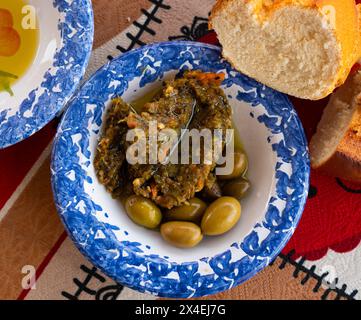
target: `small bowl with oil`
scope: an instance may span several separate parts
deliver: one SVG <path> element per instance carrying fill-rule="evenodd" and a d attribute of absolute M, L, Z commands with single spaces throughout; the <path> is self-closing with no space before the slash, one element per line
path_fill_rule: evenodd
<path fill-rule="evenodd" d="M 75 90 L 85 71 L 91 52 L 93 40 L 93 16 L 91 0 L 75 0 L 70 2 L 65 0 L 50 1 L 36 0 L 0 0 L 0 149 L 10 146 L 32 135 L 43 127 L 61 112 L 66 103 Z"/>

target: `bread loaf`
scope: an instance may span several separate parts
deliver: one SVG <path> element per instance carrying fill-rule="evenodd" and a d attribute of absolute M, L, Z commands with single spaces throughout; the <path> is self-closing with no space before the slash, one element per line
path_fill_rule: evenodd
<path fill-rule="evenodd" d="M 355 0 L 218 0 L 212 11 L 209 26 L 215 30 L 222 45 L 224 57 L 229 60 L 237 70 L 277 90 L 299 98 L 316 100 L 323 98 L 333 92 L 335 88 L 344 83 L 352 67 L 361 55 L 360 6 L 355 4 Z"/>

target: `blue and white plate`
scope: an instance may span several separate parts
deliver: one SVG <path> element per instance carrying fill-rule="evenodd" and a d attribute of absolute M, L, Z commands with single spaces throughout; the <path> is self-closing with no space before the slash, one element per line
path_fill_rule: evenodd
<path fill-rule="evenodd" d="M 97 71 L 72 100 L 59 128 L 55 141 L 52 157 L 52 184 L 57 208 L 69 234 L 79 249 L 92 263 L 118 282 L 131 288 L 165 297 L 196 297 L 216 293 L 236 286 L 250 278 L 270 263 L 285 245 L 293 233 L 302 214 L 309 186 L 309 161 L 306 139 L 299 119 L 287 97 L 237 72 L 223 59 L 219 48 L 198 43 L 184 42 L 174 42 L 150 45 L 123 55 Z M 165 243 L 158 232 L 147 230 L 134 224 L 127 216 L 121 203 L 111 197 L 97 180 L 92 163 L 106 112 L 112 98 L 122 96 L 125 101 L 131 101 L 161 86 L 162 80 L 171 78 L 183 69 L 198 69 L 209 72 L 224 72 L 226 76 L 223 86 L 234 112 L 233 118 L 250 160 L 249 177 L 252 183 L 252 190 L 242 202 L 242 216 L 236 227 L 223 236 L 205 238 L 197 247 L 190 249 L 179 249 Z"/>
<path fill-rule="evenodd" d="M 91 0 L 30 0 L 26 1 L 36 9 L 37 25 L 39 32 L 38 46 L 34 60 L 26 72 L 12 87 L 13 96 L 6 92 L 0 92 L 0 149 L 14 144 L 30 136 L 42 128 L 56 116 L 60 113 L 68 100 L 72 96 L 84 73 L 91 53 L 94 27 Z"/>

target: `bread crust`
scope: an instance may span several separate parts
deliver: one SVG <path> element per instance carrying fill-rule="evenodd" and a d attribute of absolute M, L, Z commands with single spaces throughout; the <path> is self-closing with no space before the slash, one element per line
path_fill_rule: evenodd
<path fill-rule="evenodd" d="M 332 176 L 338 177 L 355 182 L 361 183 L 361 93 L 355 99 L 355 103 L 357 104 L 357 108 L 350 125 L 334 153 L 329 159 L 319 166 L 311 166 L 318 171 L 326 173 Z"/>
<path fill-rule="evenodd" d="M 210 30 L 213 29 L 212 21 L 215 16 L 219 11 L 223 10 L 223 9 L 230 0 L 217 0 L 211 11 L 209 21 L 208 26 Z"/>
<path fill-rule="evenodd" d="M 361 163 L 352 158 L 349 157 L 341 152 L 336 151 L 332 157 L 324 164 L 316 170 L 327 174 L 331 176 L 342 178 L 346 180 L 352 181 L 357 183 L 361 183 Z"/>

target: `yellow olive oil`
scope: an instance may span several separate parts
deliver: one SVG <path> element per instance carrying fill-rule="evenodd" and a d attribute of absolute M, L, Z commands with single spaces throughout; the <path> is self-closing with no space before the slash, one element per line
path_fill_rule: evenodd
<path fill-rule="evenodd" d="M 32 29 L 27 29 L 23 28 L 23 22 L 26 18 L 28 14 L 28 11 L 22 9 L 29 4 L 25 1 L 21 0 L 0 0 L 0 86 L 0 91 L 5 90 L 12 94 L 11 86 L 24 75 L 34 60 L 35 59 L 38 47 L 39 35 L 38 24 L 36 20 L 36 28 Z"/>
<path fill-rule="evenodd" d="M 159 89 L 154 91 L 150 91 L 145 94 L 139 98 L 134 100 L 130 102 L 130 104 L 134 109 L 135 111 L 140 112 L 141 112 L 145 104 L 153 100 L 154 97 L 161 92 L 162 89 L 161 88 Z"/>

